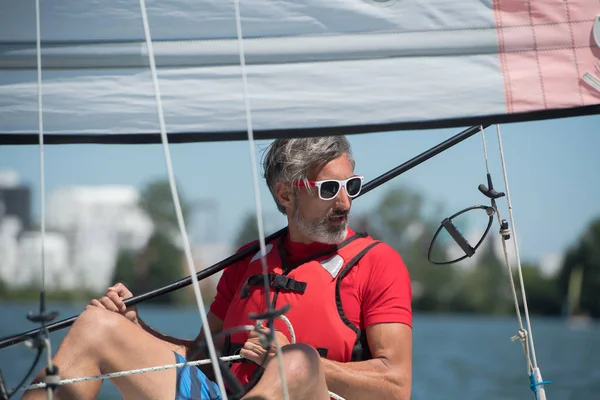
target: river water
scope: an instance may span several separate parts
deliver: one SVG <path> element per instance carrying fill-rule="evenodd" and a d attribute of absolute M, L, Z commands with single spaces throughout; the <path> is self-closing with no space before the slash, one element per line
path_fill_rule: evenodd
<path fill-rule="evenodd" d="M 501 400 L 514 399 L 532 399 L 523 351 L 519 342 L 511 342 L 510 338 L 516 334 L 518 327 L 516 317 L 506 317 L 414 314 L 413 372 L 413 400 L 472 399 Z M 600 400 L 600 322 L 581 325 L 570 324 L 561 319 L 532 318 L 532 327 L 537 360 L 545 380 L 552 380 L 552 384 L 546 386 L 547 400 Z M 143 305 L 140 312 L 146 322 L 163 332 L 175 336 L 191 338 L 196 335 L 201 322 L 198 312 L 194 308 L 149 306 Z M 34 351 L 20 344 L 0 350 L 0 369 L 10 389 L 22 379 L 33 360 Z M 36 327 L 25 318 L 27 311 L 37 308 L 35 303 L 0 303 L 0 338 Z M 57 303 L 50 303 L 49 307 L 60 312 L 59 320 L 79 313 L 83 307 Z M 119 393 L 109 381 L 103 385 L 99 399 L 121 399 Z M 63 330 L 51 334 L 54 351 L 67 331 Z"/>

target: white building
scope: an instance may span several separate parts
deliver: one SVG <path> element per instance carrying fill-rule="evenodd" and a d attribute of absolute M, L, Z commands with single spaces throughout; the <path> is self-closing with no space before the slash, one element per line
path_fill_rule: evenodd
<path fill-rule="evenodd" d="M 17 171 L 7 169 L 4 169 L 0 170 L 0 187 L 16 187 L 19 183 L 19 175 Z"/>
<path fill-rule="evenodd" d="M 153 231 L 153 224 L 149 217 L 138 207 L 139 195 L 135 188 L 128 186 L 73 186 L 57 190 L 49 195 L 47 205 L 47 228 L 63 233 L 69 244 L 69 262 L 62 272 L 75 278 L 75 284 L 81 288 L 101 291 L 112 284 L 111 279 L 119 250 L 124 249 L 138 250 L 144 246 Z"/>
<path fill-rule="evenodd" d="M 68 257 L 69 253 L 69 245 L 64 235 L 54 232 L 46 232 L 44 236 L 44 279 L 45 287 L 49 290 L 62 289 L 67 290 L 77 288 L 77 276 L 70 270 Z M 28 231 L 24 233 L 21 237 L 18 243 L 18 251 L 17 255 L 18 259 L 17 267 L 9 280 L 11 287 L 20 286 L 33 285 L 40 288 L 42 277 L 42 247 L 41 232 Z"/>
<path fill-rule="evenodd" d="M 2 211 L 3 205 L 0 201 L 0 279 L 7 284 L 14 282 L 15 276 L 18 275 L 19 268 L 18 245 L 18 236 L 22 229 L 20 220 L 15 217 L 4 216 Z"/>
<path fill-rule="evenodd" d="M 20 255 L 20 236 L 28 223 L 30 215 L 29 204 L 29 189 L 21 185 L 18 172 L 11 170 L 0 170 L 0 279 L 6 284 L 11 287 L 19 287 L 27 285 L 31 283 L 32 273 L 27 267 L 23 265 Z"/>

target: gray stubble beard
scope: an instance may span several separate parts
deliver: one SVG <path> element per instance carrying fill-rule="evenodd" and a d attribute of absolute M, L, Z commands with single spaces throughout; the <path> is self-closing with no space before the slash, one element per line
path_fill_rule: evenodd
<path fill-rule="evenodd" d="M 335 210 L 333 210 L 322 218 L 311 220 L 304 217 L 298 206 L 298 201 L 296 201 L 294 206 L 293 221 L 301 232 L 312 240 L 317 242 L 329 244 L 338 244 L 346 238 L 349 219 L 346 213 L 346 219 L 343 225 L 340 225 L 334 228 L 329 226 L 328 221 L 329 217 L 336 214 Z"/>

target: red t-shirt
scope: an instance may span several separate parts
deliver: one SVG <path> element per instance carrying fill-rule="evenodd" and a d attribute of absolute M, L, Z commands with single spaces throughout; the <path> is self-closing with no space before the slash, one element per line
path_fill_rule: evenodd
<path fill-rule="evenodd" d="M 340 295 L 345 315 L 354 325 L 362 329 L 377 323 L 402 323 L 412 327 L 412 310 L 411 306 L 412 294 L 409 273 L 401 257 L 395 250 L 385 243 L 381 243 L 374 247 L 354 266 L 343 280 L 340 289 Z M 210 311 L 223 321 L 230 303 L 235 293 L 239 291 L 244 282 L 240 281 L 251 256 L 225 269 L 217 285 L 217 293 L 213 302 L 210 307 Z M 293 242 L 286 237 L 284 241 L 289 265 L 306 258 L 318 252 L 328 249 L 331 245 L 315 242 L 308 244 Z M 249 244 L 239 248 L 238 252 L 249 245 Z M 349 229 L 349 236 L 355 233 Z"/>

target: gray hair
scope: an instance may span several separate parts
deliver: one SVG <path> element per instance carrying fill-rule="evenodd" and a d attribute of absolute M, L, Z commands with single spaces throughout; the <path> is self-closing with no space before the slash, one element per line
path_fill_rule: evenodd
<path fill-rule="evenodd" d="M 307 174 L 311 168 L 328 162 L 346 153 L 354 169 L 355 163 L 352 154 L 350 144 L 344 136 L 326 136 L 320 137 L 278 139 L 273 142 L 267 150 L 263 161 L 264 177 L 278 209 L 281 213 L 285 214 L 285 209 L 277 200 L 275 189 L 278 182 L 289 183 L 296 181 L 308 181 Z M 290 185 L 291 190 L 295 193 L 295 188 Z"/>

